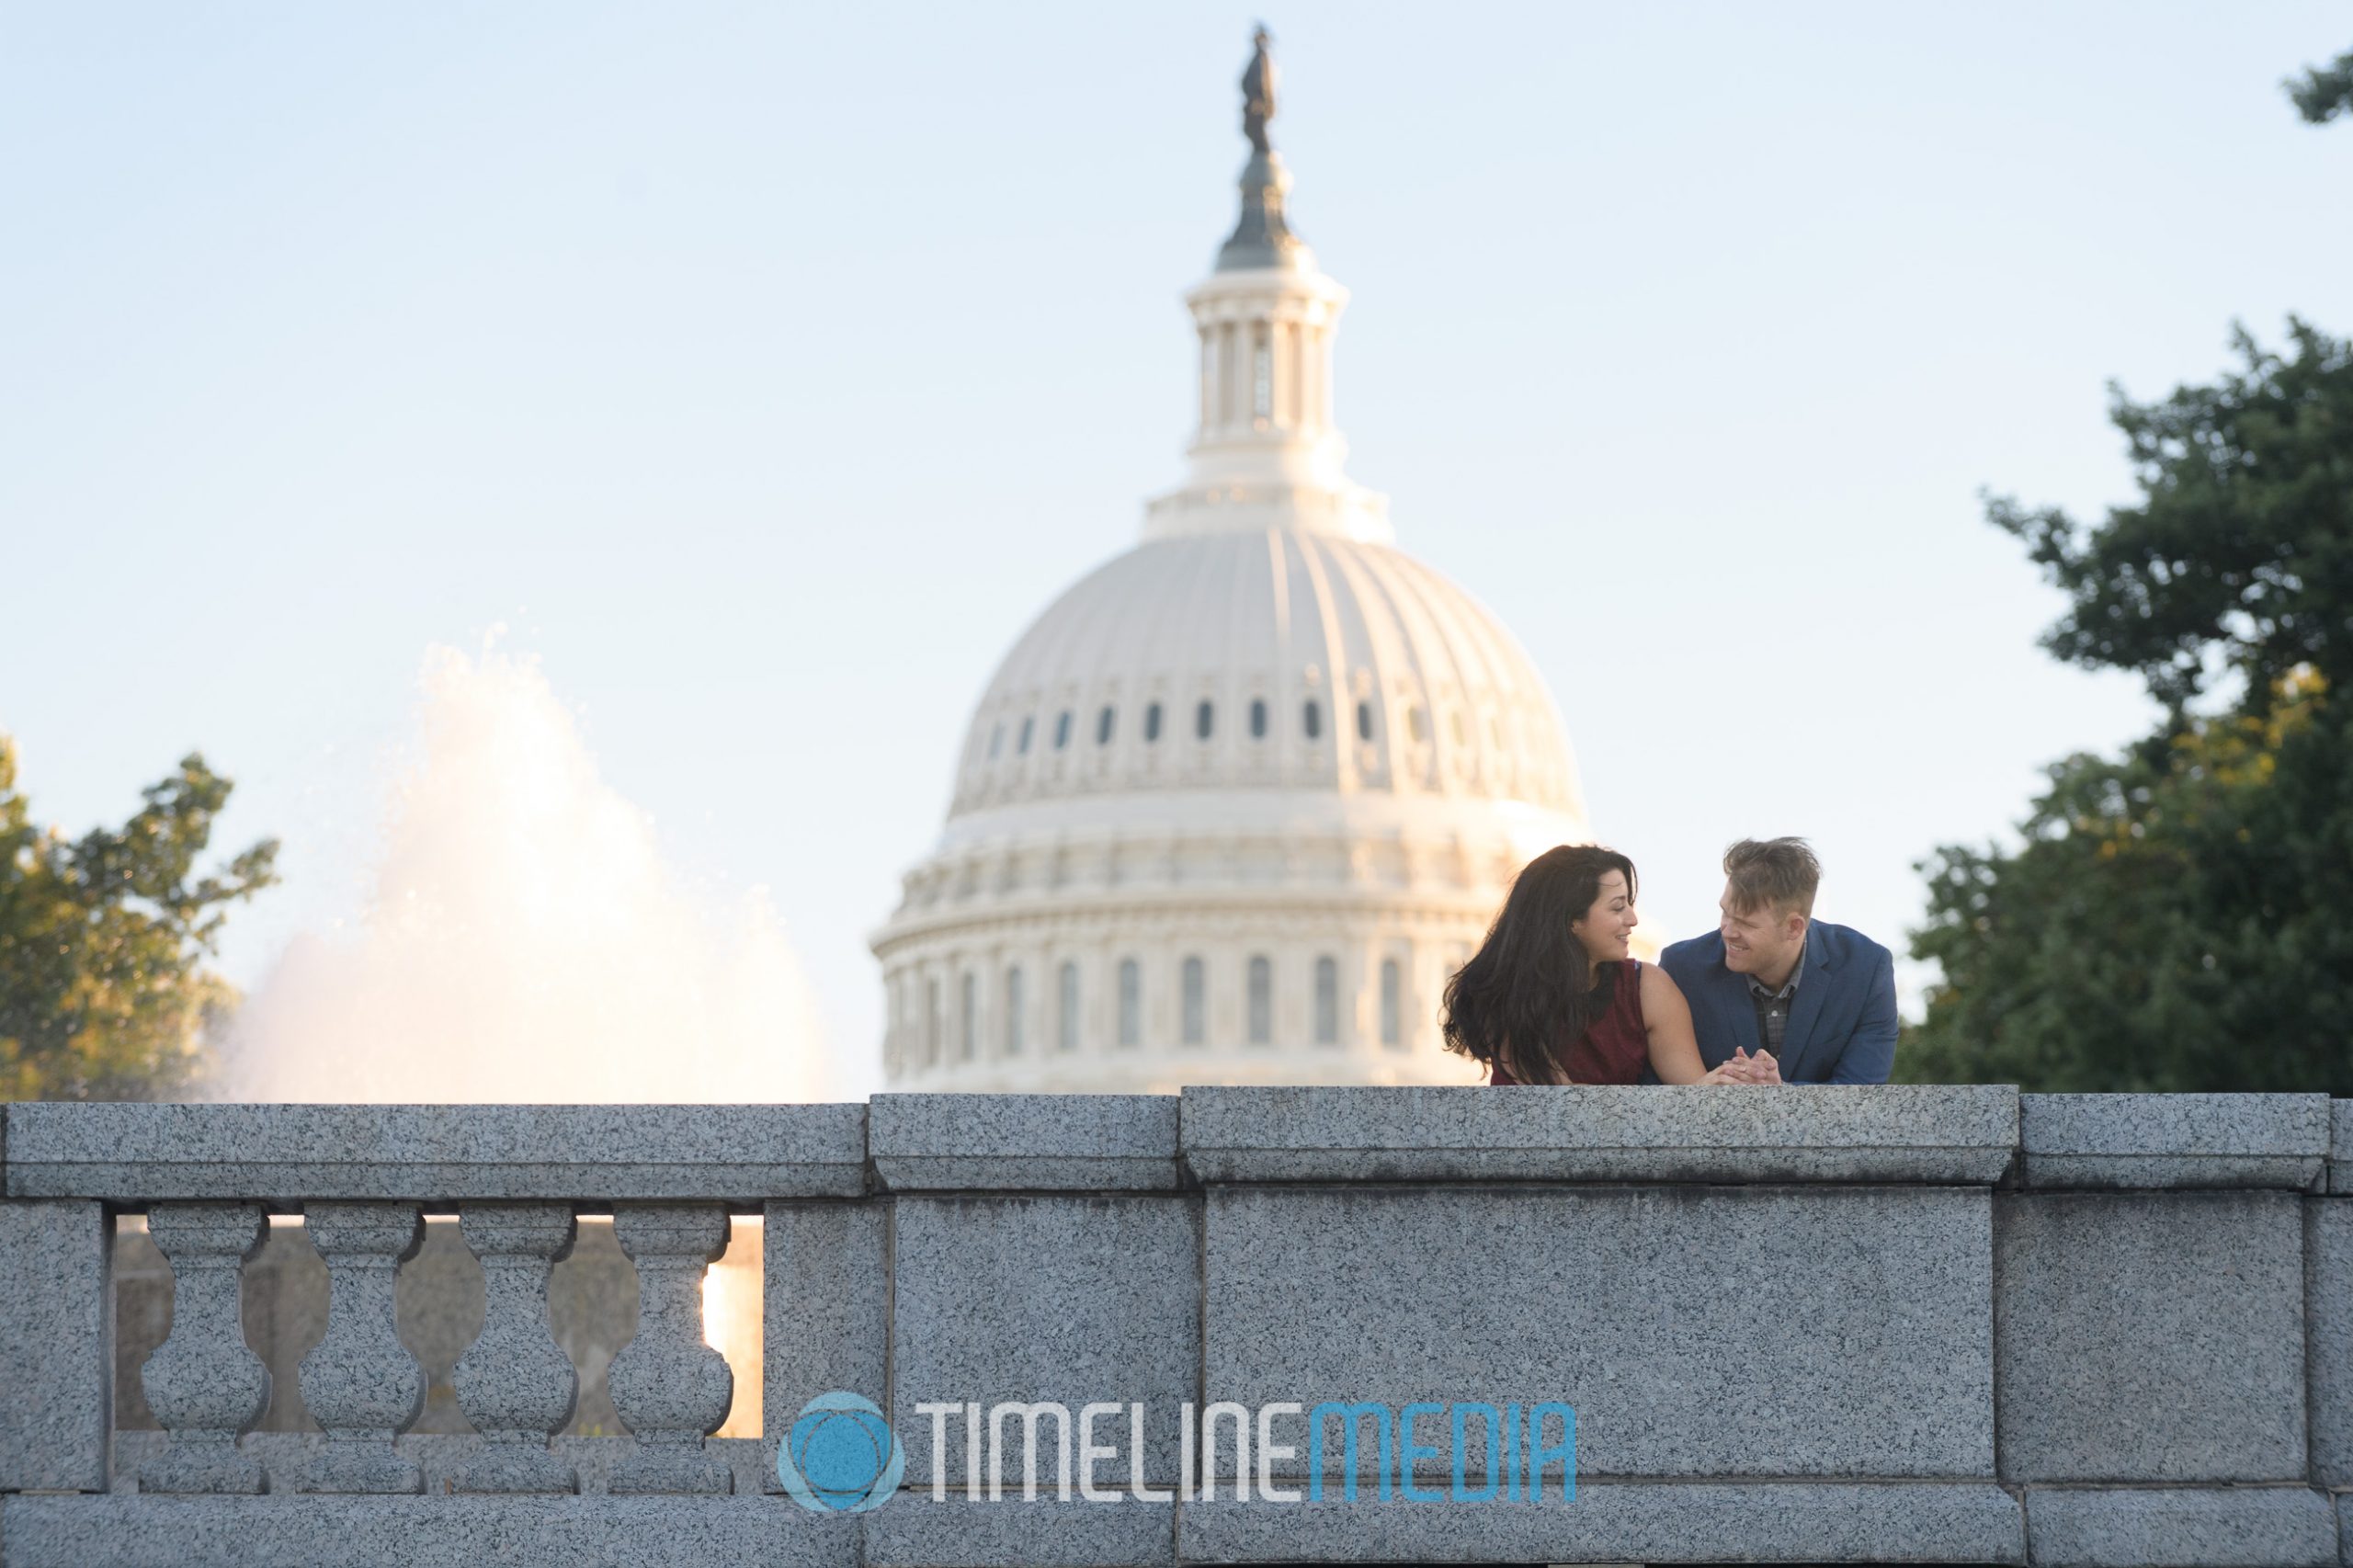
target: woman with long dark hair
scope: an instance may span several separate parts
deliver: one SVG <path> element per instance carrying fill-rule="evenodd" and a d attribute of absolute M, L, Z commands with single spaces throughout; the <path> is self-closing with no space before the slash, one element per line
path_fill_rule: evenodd
<path fill-rule="evenodd" d="M 1635 869 L 1627 856 L 1596 846 L 1561 846 L 1540 855 L 1521 870 L 1482 947 L 1445 986 L 1442 1028 L 1447 1048 L 1487 1065 L 1492 1085 L 1635 1084 L 1648 1068 L 1665 1085 L 1745 1083 L 1727 1067 L 1706 1071 L 1697 1048 L 1689 1009 L 1677 984 L 1662 970 L 1631 958 L 1628 939 L 1637 925 Z"/>

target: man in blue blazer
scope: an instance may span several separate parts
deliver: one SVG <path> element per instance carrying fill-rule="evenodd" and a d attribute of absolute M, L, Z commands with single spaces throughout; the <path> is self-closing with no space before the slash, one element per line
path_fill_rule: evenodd
<path fill-rule="evenodd" d="M 1689 1004 L 1701 1060 L 1711 1070 L 1730 1060 L 1757 1083 L 1881 1084 L 1891 1075 L 1899 1026 L 1890 950 L 1850 928 L 1811 918 L 1820 876 L 1819 863 L 1802 838 L 1767 841 L 1745 840 L 1728 848 L 1723 864 L 1727 879 L 1718 931 L 1666 947 L 1659 961 Z"/>

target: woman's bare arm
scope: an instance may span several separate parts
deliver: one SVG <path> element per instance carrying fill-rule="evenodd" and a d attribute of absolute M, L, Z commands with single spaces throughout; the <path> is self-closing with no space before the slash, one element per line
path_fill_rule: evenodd
<path fill-rule="evenodd" d="M 1641 998 L 1652 1069 L 1664 1085 L 1718 1085 L 1742 1081 L 1727 1074 L 1726 1068 L 1705 1069 L 1699 1052 L 1689 1006 L 1674 980 L 1656 965 L 1645 963 L 1640 967 Z"/>

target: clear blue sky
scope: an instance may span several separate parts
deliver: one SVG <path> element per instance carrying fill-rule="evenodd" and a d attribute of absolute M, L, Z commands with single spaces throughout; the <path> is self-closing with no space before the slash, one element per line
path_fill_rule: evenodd
<path fill-rule="evenodd" d="M 496 622 L 577 710 L 607 782 L 652 813 L 679 873 L 715 901 L 765 882 L 803 956 L 839 1050 L 871 1053 L 881 997 L 863 939 L 938 827 L 961 731 L 995 659 L 1063 585 L 1134 539 L 1142 497 L 1174 482 L 1192 401 L 1190 336 L 1177 301 L 1231 223 L 1246 6 L 28 5 L 0 8 L 0 728 L 17 735 L 38 812 L 74 830 L 128 813 L 140 788 L 193 746 L 239 780 L 223 842 L 281 835 L 287 884 L 233 920 L 226 967 L 254 985 L 290 937 L 354 912 L 430 643 L 473 648 Z M 2353 45 L 2353 19 L 2336 5 L 1425 6 L 1272 4 L 1295 222 L 1355 297 L 1340 337 L 1337 403 L 1358 480 L 1391 494 L 1401 542 L 1483 597 L 1527 643 L 1563 704 L 1598 830 L 1643 865 L 1650 914 L 1677 932 L 1711 919 L 1716 850 L 1744 833 L 1813 835 L 1830 869 L 1821 911 L 1902 946 L 1933 845 L 2006 833 L 2051 759 L 2146 727 L 2136 686 L 2055 666 L 2033 644 L 2058 602 L 1979 512 L 1981 484 L 2092 513 L 2131 494 L 2102 383 L 2151 396 L 2222 367 L 2234 318 L 2273 338 L 2289 311 L 2353 332 L 2353 126 L 2302 126 L 2277 83 Z"/>

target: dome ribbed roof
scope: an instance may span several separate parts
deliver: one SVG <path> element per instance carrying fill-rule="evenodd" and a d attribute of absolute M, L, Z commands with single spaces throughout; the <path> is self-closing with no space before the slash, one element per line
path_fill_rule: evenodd
<path fill-rule="evenodd" d="M 980 704 L 963 746 L 950 819 L 1004 804 L 1114 791 L 1279 787 L 1520 801 L 1584 817 L 1580 790 L 1556 706 L 1523 650 L 1488 610 L 1443 575 L 1394 548 L 1327 533 L 1275 528 L 1154 539 L 1113 559 L 1070 588 L 1036 620 L 1005 659 Z"/>

